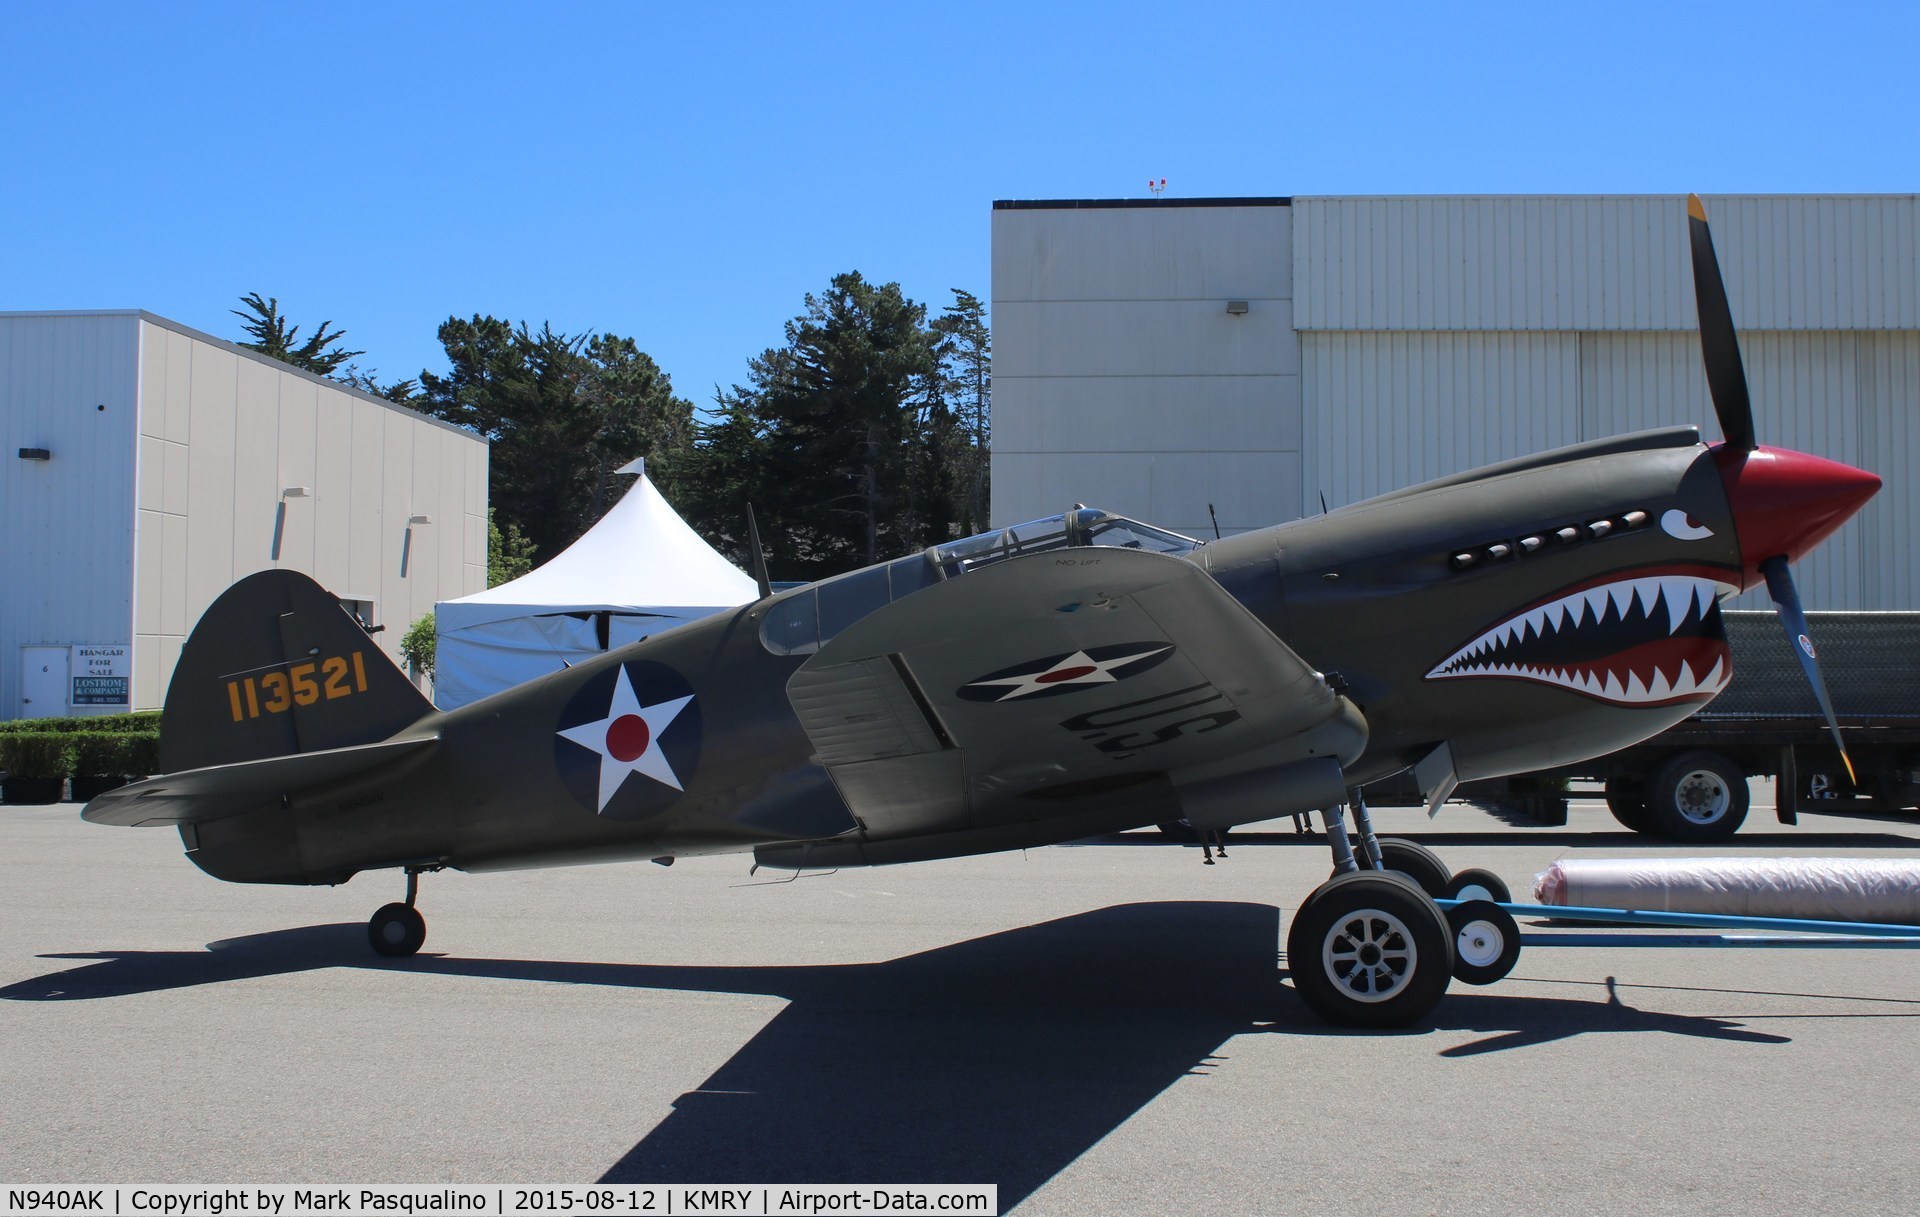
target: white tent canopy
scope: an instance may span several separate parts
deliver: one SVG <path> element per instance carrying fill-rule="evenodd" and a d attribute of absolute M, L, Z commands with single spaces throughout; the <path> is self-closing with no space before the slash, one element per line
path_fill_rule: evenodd
<path fill-rule="evenodd" d="M 493 588 L 436 605 L 435 705 L 452 709 L 650 635 L 757 598 L 756 582 L 722 557 L 686 524 L 647 478 L 637 460 L 620 471 L 641 474 L 619 503 L 571 546 L 525 576 Z"/>

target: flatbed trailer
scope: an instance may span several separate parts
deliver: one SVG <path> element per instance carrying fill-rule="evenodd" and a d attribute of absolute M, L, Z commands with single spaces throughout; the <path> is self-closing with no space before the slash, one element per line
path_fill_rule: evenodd
<path fill-rule="evenodd" d="M 1461 797 L 1495 799 L 1549 822 L 1565 822 L 1565 797 L 1602 797 L 1617 820 L 1638 832 L 1696 844 L 1724 840 L 1737 830 L 1748 814 L 1748 777 L 1770 777 L 1776 782 L 1776 813 L 1782 824 L 1795 824 L 1801 814 L 1910 814 L 1920 807 L 1920 612 L 1816 612 L 1807 614 L 1830 696 L 1859 781 L 1850 783 L 1830 733 L 1775 614 L 1767 611 L 1729 611 L 1723 615 L 1733 658 L 1733 677 L 1724 691 L 1694 716 L 1632 748 L 1564 767 L 1462 789 Z"/>

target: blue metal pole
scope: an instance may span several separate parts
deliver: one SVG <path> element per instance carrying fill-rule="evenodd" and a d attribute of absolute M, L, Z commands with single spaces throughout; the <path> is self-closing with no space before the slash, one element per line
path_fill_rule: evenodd
<path fill-rule="evenodd" d="M 1575 906 L 1545 906 L 1507 903 L 1498 906 L 1515 917 L 1529 916 L 1571 921 L 1592 921 L 1689 928 L 1743 929 L 1920 939 L 1920 926 L 1879 923 L 1817 920 L 1625 909 L 1610 909 Z M 1437 900 L 1436 904 L 1445 910 L 1463 902 L 1455 900 Z"/>

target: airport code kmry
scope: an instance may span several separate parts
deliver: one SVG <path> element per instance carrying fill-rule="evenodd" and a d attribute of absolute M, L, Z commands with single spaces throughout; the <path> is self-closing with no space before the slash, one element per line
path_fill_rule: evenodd
<path fill-rule="evenodd" d="M 743 1217 L 823 1217 L 840 1214 L 933 1213 L 991 1217 L 999 1212 L 995 1185 L 816 1185 L 664 1185 L 421 1187 L 399 1186 L 90 1186 L 59 1188 L 8 1188 L 0 1217 L 39 1217 L 46 1214 L 107 1214 L 116 1217 L 227 1217 L 231 1214 L 306 1217 L 323 1214 L 356 1217 L 375 1214 L 571 1214 L 608 1213 L 661 1215 L 734 1214 Z"/>

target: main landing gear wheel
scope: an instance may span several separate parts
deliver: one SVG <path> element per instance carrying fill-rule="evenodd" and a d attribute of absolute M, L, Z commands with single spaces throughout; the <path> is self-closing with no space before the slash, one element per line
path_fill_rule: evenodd
<path fill-rule="evenodd" d="M 1452 974 L 1455 979 L 1474 985 L 1489 985 L 1505 977 L 1514 967 L 1520 952 L 1520 939 L 1517 925 L 1511 915 L 1494 903 L 1480 899 L 1471 899 L 1446 911 L 1446 918 L 1452 933 L 1455 952 Z"/>
<path fill-rule="evenodd" d="M 1293 918 L 1288 934 L 1288 966 L 1298 992 L 1311 1009 L 1325 1021 L 1346 1026 L 1376 1028 L 1407 1026 L 1426 1016 L 1444 994 L 1454 969 L 1453 932 L 1431 897 L 1403 876 L 1373 872 L 1341 873 L 1309 894 Z"/>
<path fill-rule="evenodd" d="M 1661 766 L 1647 782 L 1647 812 L 1655 832 L 1685 843 L 1714 843 L 1732 836 L 1744 820 L 1749 808 L 1749 792 L 1744 772 L 1728 758 L 1705 750 L 1678 754 Z"/>
<path fill-rule="evenodd" d="M 1412 840 L 1383 837 L 1377 839 L 1386 871 L 1402 873 L 1433 898 L 1447 898 L 1452 872 L 1434 851 Z M 1363 847 L 1355 846 L 1355 858 L 1364 871 L 1371 865 Z"/>
<path fill-rule="evenodd" d="M 382 956 L 401 957 L 415 954 L 424 943 L 426 929 L 424 919 L 417 909 L 407 904 L 396 902 L 381 907 L 370 919 L 368 925 L 368 938 L 374 950 Z"/>

